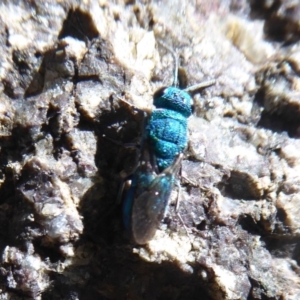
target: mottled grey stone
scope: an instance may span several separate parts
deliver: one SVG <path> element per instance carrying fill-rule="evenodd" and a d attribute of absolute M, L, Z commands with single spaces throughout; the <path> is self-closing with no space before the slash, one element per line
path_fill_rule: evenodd
<path fill-rule="evenodd" d="M 299 4 L 295 1 L 188 1 L 129 1 L 122 2 L 96 1 L 69 1 L 4 2 L 0 6 L 0 243 L 0 299 L 180 299 L 273 299 L 300 300 L 300 220 L 300 143 L 299 72 L 300 68 L 299 27 Z M 194 112 L 189 121 L 189 143 L 178 179 L 182 189 L 174 189 L 166 216 L 155 236 L 146 246 L 133 245 L 124 232 L 121 217 L 121 205 L 117 201 L 121 180 L 135 170 L 143 128 L 143 110 L 149 112 L 152 108 L 152 95 L 158 88 L 173 83 L 174 59 L 159 41 L 173 49 L 179 55 L 181 84 L 190 86 L 205 80 L 216 79 L 216 84 L 193 96 Z M 178 215 L 174 209 L 178 195 L 180 202 Z"/>

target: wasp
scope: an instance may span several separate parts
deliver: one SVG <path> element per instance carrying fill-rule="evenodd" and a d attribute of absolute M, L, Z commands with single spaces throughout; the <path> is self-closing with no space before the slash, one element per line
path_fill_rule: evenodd
<path fill-rule="evenodd" d="M 186 149 L 188 141 L 188 119 L 192 113 L 192 100 L 191 93 L 195 91 L 215 84 L 214 80 L 208 81 L 185 89 L 181 89 L 176 86 L 178 74 L 178 65 L 176 55 L 167 46 L 162 45 L 172 52 L 175 63 L 175 67 L 174 82 L 172 86 L 159 88 L 154 94 L 153 99 L 154 109 L 146 119 L 141 145 L 141 153 L 138 165 L 134 173 L 130 178 L 131 182 L 129 189 L 126 192 L 123 203 L 123 221 L 126 229 L 131 235 L 133 240 L 138 244 L 144 245 L 152 239 L 164 216 L 167 208 L 169 199 L 172 191 L 180 168 L 184 150 Z"/>

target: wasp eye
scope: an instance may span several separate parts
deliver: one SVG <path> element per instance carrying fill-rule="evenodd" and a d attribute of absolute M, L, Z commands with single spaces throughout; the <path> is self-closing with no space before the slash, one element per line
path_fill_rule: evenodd
<path fill-rule="evenodd" d="M 154 93 L 153 98 L 155 99 L 159 98 L 165 94 L 165 89 L 166 91 L 167 87 L 164 87 L 160 88 Z"/>

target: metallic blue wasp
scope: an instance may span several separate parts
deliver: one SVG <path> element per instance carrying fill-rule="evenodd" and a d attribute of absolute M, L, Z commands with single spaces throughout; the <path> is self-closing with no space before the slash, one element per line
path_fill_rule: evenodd
<path fill-rule="evenodd" d="M 169 198 L 175 182 L 175 178 L 179 170 L 184 151 L 187 146 L 188 117 L 192 114 L 192 99 L 189 93 L 199 89 L 213 85 L 215 81 L 210 81 L 182 90 L 176 87 L 177 77 L 177 59 L 173 52 L 170 52 L 174 55 L 175 67 L 174 86 L 164 87 L 155 92 L 153 103 L 156 108 L 152 112 L 145 128 L 142 140 L 140 161 L 135 172 L 131 177 L 131 185 L 126 194 L 123 204 L 123 219 L 126 230 L 130 232 L 134 241 L 139 244 L 146 244 L 154 235 L 165 213 L 168 203 Z"/>

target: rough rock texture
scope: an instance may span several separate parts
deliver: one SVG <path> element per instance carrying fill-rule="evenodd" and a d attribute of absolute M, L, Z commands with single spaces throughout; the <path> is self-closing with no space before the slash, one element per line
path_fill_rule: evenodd
<path fill-rule="evenodd" d="M 300 6 L 298 1 L 221 0 L 183 1 L 104 1 L 45 1 L 15 2 L 5 1 L 0 4 L 0 234 L 0 299 L 227 299 L 267 299 L 300 300 L 300 63 Z M 181 170 L 180 213 L 184 226 L 174 211 L 174 200 L 170 203 L 168 214 L 154 238 L 148 245 L 138 247 L 130 242 L 123 231 L 119 204 L 116 200 L 120 183 L 124 175 L 133 171 L 138 155 L 138 148 L 126 145 L 140 143 L 143 116 L 132 105 L 144 110 L 152 109 L 152 94 L 160 87 L 172 84 L 174 63 L 171 53 L 161 46 L 160 41 L 174 49 L 180 58 L 181 82 L 193 85 L 204 80 L 215 79 L 217 84 L 194 96 L 194 113 L 189 122 L 189 144 Z M 178 192 L 174 189 L 173 200 Z"/>

